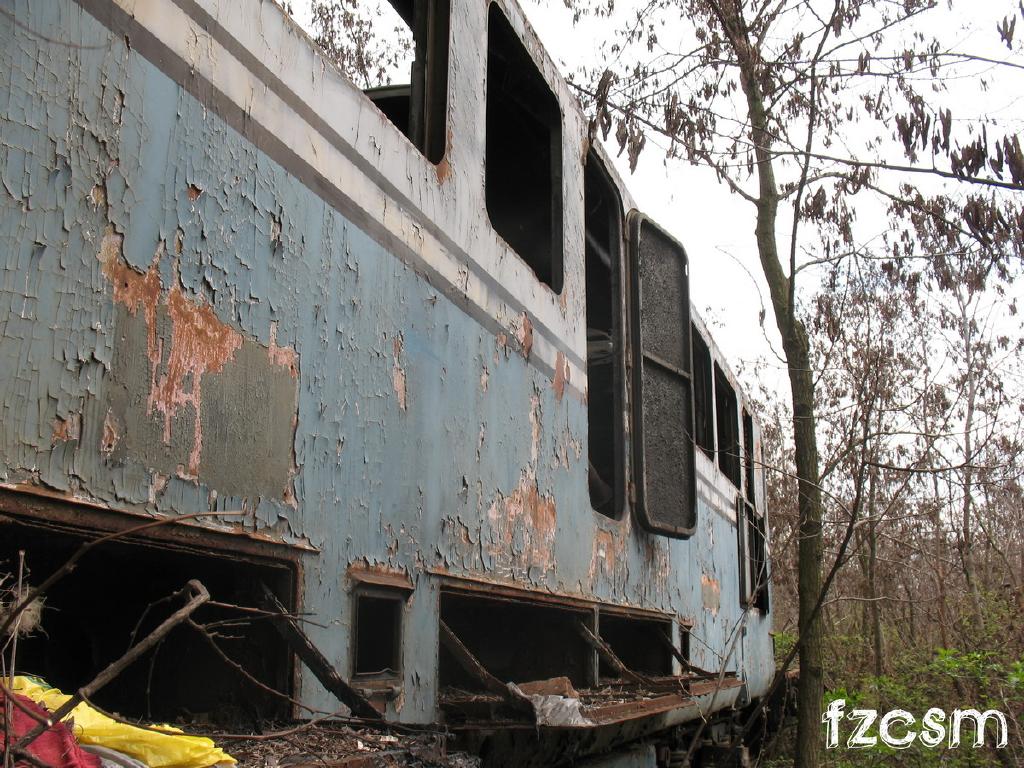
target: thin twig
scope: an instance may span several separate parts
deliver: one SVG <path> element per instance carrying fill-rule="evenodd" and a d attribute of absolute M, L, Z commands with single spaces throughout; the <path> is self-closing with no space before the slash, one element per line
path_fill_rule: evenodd
<path fill-rule="evenodd" d="M 271 695 L 282 699 L 313 714 L 321 712 L 304 704 L 290 696 L 264 683 L 254 676 L 240 664 L 229 657 L 216 642 L 205 626 L 189 618 L 188 625 L 198 632 L 216 654 L 227 664 L 252 684 Z"/>
<path fill-rule="evenodd" d="M 415 734 L 426 733 L 441 736 L 448 736 L 448 729 L 439 729 L 431 725 L 419 726 L 411 724 L 401 724 L 372 719 L 349 716 L 345 716 L 346 708 L 299 724 L 291 728 L 281 731 L 262 734 L 242 734 L 220 733 L 211 734 L 219 740 L 244 741 L 269 741 L 292 735 L 308 728 L 327 723 L 336 723 L 348 726 L 356 726 L 379 731 L 392 731 L 409 734 Z"/>

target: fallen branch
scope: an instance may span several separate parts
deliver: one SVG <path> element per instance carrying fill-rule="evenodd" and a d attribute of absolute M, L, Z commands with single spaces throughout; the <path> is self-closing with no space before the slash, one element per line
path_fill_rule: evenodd
<path fill-rule="evenodd" d="M 695 677 L 711 679 L 717 678 L 719 673 L 705 670 L 691 663 L 664 632 L 658 632 L 657 635 L 659 639 L 663 644 L 672 654 L 685 670 Z"/>
<path fill-rule="evenodd" d="M 201 635 L 217 656 L 252 684 L 264 691 L 310 713 L 315 714 L 319 712 L 284 693 L 264 683 L 250 673 L 240 664 L 229 657 L 216 642 L 206 626 L 189 619 L 188 624 Z"/>
<path fill-rule="evenodd" d="M 265 584 L 261 584 L 268 611 L 275 611 L 279 615 L 273 622 L 274 626 L 289 645 L 325 688 L 350 709 L 354 715 L 371 719 L 382 719 L 382 714 L 364 697 L 345 681 L 312 642 L 286 610 L 274 594 Z"/>
<path fill-rule="evenodd" d="M 51 719 L 56 722 L 63 720 L 80 703 L 105 686 L 139 658 L 161 641 L 172 629 L 186 620 L 198 608 L 210 599 L 209 593 L 200 581 L 190 580 L 178 595 L 191 595 L 189 602 L 165 620 L 151 633 L 117 660 L 109 665 L 89 683 L 71 695 L 65 703 L 52 713 Z M 14 748 L 23 749 L 46 730 L 46 726 L 40 724 L 18 741 Z"/>
<path fill-rule="evenodd" d="M 617 671 L 619 675 L 642 685 L 650 684 L 648 679 L 628 668 L 618 657 L 606 642 L 587 627 L 581 620 L 576 625 L 576 629 L 585 642 L 592 647 L 607 664 Z"/>
<path fill-rule="evenodd" d="M 482 684 L 485 688 L 498 696 L 507 704 L 517 711 L 529 712 L 534 717 L 534 709 L 529 700 L 524 697 L 515 695 L 511 689 L 488 671 L 447 625 L 444 621 L 439 620 L 439 638 L 441 645 L 447 649 L 463 669 Z"/>

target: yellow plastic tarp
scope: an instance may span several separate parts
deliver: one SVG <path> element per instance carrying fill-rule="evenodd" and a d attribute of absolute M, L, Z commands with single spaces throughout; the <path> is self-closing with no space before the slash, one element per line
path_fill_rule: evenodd
<path fill-rule="evenodd" d="M 79 743 L 105 747 L 116 750 L 137 759 L 152 768 L 206 768 L 218 764 L 233 764 L 237 761 L 215 745 L 210 738 L 186 735 L 179 729 L 167 725 L 158 726 L 164 734 L 118 722 L 98 712 L 83 702 L 77 705 L 65 720 L 73 719 L 73 732 Z M 71 698 L 37 678 L 18 676 L 14 678 L 14 691 L 31 699 L 51 712 L 56 710 Z"/>

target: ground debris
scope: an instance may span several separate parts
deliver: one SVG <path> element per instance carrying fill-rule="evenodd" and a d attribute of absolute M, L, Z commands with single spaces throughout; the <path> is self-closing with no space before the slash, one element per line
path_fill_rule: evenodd
<path fill-rule="evenodd" d="M 462 753 L 448 753 L 444 734 L 431 732 L 417 733 L 386 733 L 376 730 L 333 723 L 317 723 L 275 730 L 278 735 L 270 738 L 254 734 L 251 740 L 233 733 L 227 741 L 223 732 L 212 731 L 205 734 L 219 743 L 228 745 L 240 768 L 367 768 L 411 767 L 416 768 L 479 768 L 479 758 Z"/>

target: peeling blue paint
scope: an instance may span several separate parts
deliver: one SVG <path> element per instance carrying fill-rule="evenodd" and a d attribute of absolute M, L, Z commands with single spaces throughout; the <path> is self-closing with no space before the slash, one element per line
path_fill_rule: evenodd
<path fill-rule="evenodd" d="M 702 496 L 695 537 L 672 541 L 593 513 L 587 489 L 586 406 L 579 396 L 556 397 L 550 378 L 234 128 L 172 78 L 71 1 L 0 0 L 31 34 L 0 15 L 0 70 L 10 75 L 0 86 L 0 481 L 40 485 L 117 508 L 168 515 L 248 509 L 247 527 L 319 549 L 304 559 L 303 607 L 327 627 L 312 630 L 314 639 L 339 669 L 349 672 L 353 604 L 345 574 L 349 564 L 362 560 L 408 571 L 416 586 L 405 615 L 402 721 L 435 721 L 438 587 L 429 570 L 501 580 L 534 589 L 663 612 L 693 620 L 692 661 L 705 668 L 741 668 L 752 696 L 764 690 L 773 670 L 767 618 L 751 614 L 733 659 L 723 658 L 740 616 L 735 523 Z M 136 276 L 157 265 L 161 296 L 177 290 L 195 311 L 208 307 L 223 327 L 272 354 L 294 355 L 297 365 L 293 429 L 271 447 L 292 465 L 292 490 L 254 495 L 139 460 L 139 454 L 103 447 L 131 425 L 108 421 L 123 346 L 132 324 L 99 260 L 105 231 L 123 235 L 120 258 Z M 204 425 L 203 459 L 230 465 L 250 460 L 231 439 Z M 300 697 L 309 705 L 330 711 L 336 705 L 311 676 L 303 675 Z M 243 407 L 240 415 L 259 427 L 281 416 Z M 180 407 L 173 428 L 187 431 L 188 408 Z M 158 334 L 165 346 L 174 343 L 166 321 Z M 712 581 L 720 596 L 713 610 L 706 594 Z"/>

